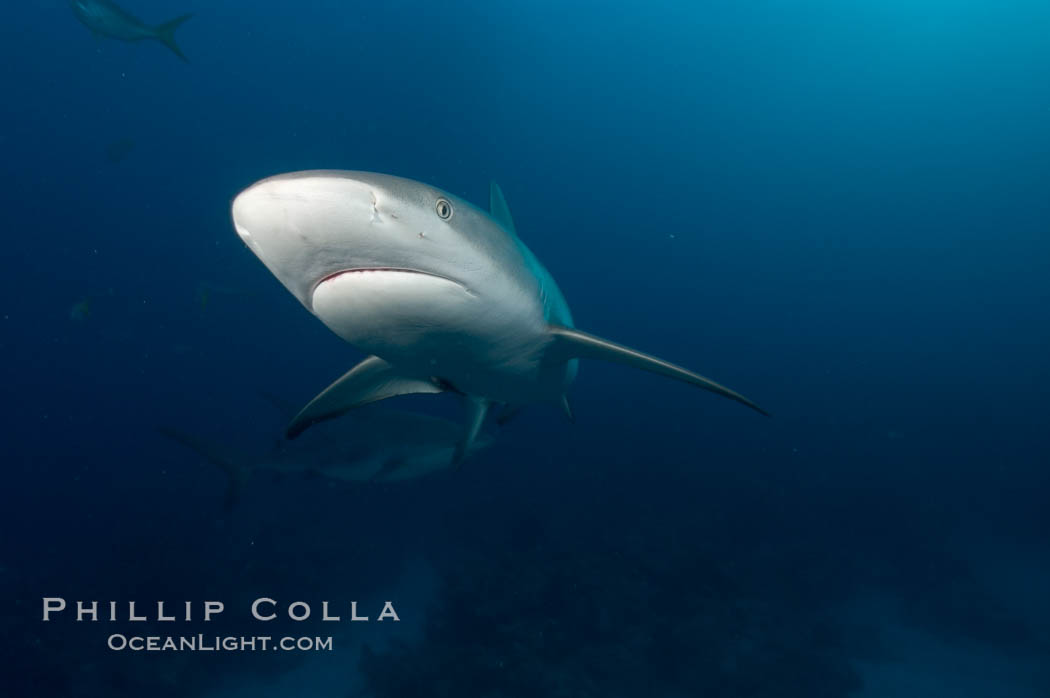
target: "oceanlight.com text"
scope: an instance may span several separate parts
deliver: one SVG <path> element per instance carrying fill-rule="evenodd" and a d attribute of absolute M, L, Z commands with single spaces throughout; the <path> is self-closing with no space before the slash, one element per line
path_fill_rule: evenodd
<path fill-rule="evenodd" d="M 242 636 L 207 636 L 203 634 L 180 636 L 127 636 L 118 633 L 108 636 L 107 643 L 108 648 L 115 651 L 201 651 L 205 652 L 228 651 L 333 651 L 333 640 L 331 636 L 302 637 Z"/>

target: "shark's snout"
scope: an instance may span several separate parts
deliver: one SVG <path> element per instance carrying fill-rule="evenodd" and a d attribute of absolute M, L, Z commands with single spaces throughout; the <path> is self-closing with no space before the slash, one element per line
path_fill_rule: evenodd
<path fill-rule="evenodd" d="M 275 233 L 281 232 L 275 228 L 280 225 L 279 220 L 287 210 L 286 197 L 279 187 L 273 185 L 267 179 L 249 187 L 236 196 L 232 205 L 232 214 L 235 227 L 240 237 L 247 243 L 253 238 L 253 232 L 260 233 L 270 228 Z"/>
<path fill-rule="evenodd" d="M 253 245 L 252 231 L 253 227 L 257 229 L 261 220 L 262 209 L 259 205 L 259 196 L 254 186 L 240 193 L 234 200 L 231 207 L 234 226 L 237 233 L 241 240 L 258 254 Z"/>
<path fill-rule="evenodd" d="M 369 183 L 345 174 L 316 171 L 282 175 L 259 181 L 241 192 L 231 204 L 233 223 L 238 236 L 281 282 L 308 308 L 313 310 L 313 295 L 316 288 L 332 276 L 348 270 L 404 268 L 405 264 L 384 219 L 377 214 L 377 190 Z"/>
<path fill-rule="evenodd" d="M 340 268 L 341 260 L 353 247 L 346 238 L 346 222 L 352 219 L 347 209 L 354 199 L 337 196 L 329 182 L 322 177 L 278 177 L 260 181 L 241 192 L 233 201 L 231 209 L 234 228 L 242 241 L 296 297 L 308 307 L 313 286 L 321 279 Z M 342 252 L 333 255 L 330 250 L 341 244 Z"/>
<path fill-rule="evenodd" d="M 308 172 L 274 177 L 257 182 L 240 193 L 232 203 L 232 214 L 235 227 L 242 240 L 265 251 L 272 246 L 285 246 L 289 243 L 323 245 L 334 243 L 347 244 L 345 237 L 354 222 L 368 216 L 374 205 L 375 195 L 369 186 L 352 179 Z"/>

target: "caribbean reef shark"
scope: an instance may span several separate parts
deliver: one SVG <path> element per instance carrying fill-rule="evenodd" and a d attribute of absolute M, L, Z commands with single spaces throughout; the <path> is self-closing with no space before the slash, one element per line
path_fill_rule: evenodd
<path fill-rule="evenodd" d="M 147 25 L 110 0 L 71 0 L 71 6 L 75 16 L 97 36 L 102 36 L 130 42 L 146 39 L 156 40 L 162 43 L 184 61 L 188 60 L 176 43 L 174 33 L 178 27 L 193 15 L 187 14 L 156 26 Z"/>
<path fill-rule="evenodd" d="M 419 413 L 384 410 L 364 410 L 355 414 L 350 428 L 322 432 L 295 442 L 284 441 L 268 454 L 247 455 L 222 444 L 174 428 L 162 427 L 158 430 L 165 436 L 191 449 L 226 472 L 230 483 L 226 498 L 227 509 L 236 503 L 240 488 L 252 473 L 263 471 L 293 475 L 314 475 L 350 483 L 400 483 L 418 479 L 449 469 L 462 436 L 462 427 L 448 420 Z M 483 432 L 472 444 L 468 456 L 490 447 L 494 439 Z"/>
<path fill-rule="evenodd" d="M 742 395 L 684 368 L 574 328 L 571 312 L 553 277 L 519 238 L 501 190 L 492 182 L 488 212 L 430 185 L 384 174 L 344 171 L 307 171 L 276 176 L 257 182 L 237 196 L 232 205 L 233 224 L 240 237 L 275 276 L 312 313 L 345 341 L 371 354 L 312 400 L 288 425 L 288 437 L 295 437 L 310 425 L 371 402 L 402 394 L 453 391 L 466 396 L 468 408 L 467 429 L 453 460 L 461 459 L 478 433 L 490 406 L 498 402 L 512 409 L 531 403 L 560 403 L 571 418 L 566 393 L 577 372 L 577 358 L 592 358 L 617 362 L 680 380 L 766 412 Z"/>

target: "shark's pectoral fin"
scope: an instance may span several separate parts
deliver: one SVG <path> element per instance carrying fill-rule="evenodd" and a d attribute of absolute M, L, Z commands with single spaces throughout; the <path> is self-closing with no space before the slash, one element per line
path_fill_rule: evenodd
<path fill-rule="evenodd" d="M 313 424 L 342 415 L 354 408 L 373 402 L 400 395 L 422 393 L 440 393 L 444 389 L 431 381 L 402 376 L 387 362 L 375 356 L 370 356 L 362 361 L 320 393 L 295 416 L 286 429 L 287 438 L 295 438 Z"/>
<path fill-rule="evenodd" d="M 475 397 L 468 397 L 466 401 L 467 415 L 466 430 L 463 438 L 457 445 L 451 461 L 454 466 L 459 466 L 472 447 L 479 433 L 489 409 L 491 402 Z"/>
<path fill-rule="evenodd" d="M 578 330 L 552 324 L 550 331 L 554 341 L 545 358 L 549 361 L 565 361 L 575 358 L 586 358 L 599 359 L 623 364 L 679 380 L 713 392 L 746 405 L 764 415 L 769 416 L 767 412 L 745 397 L 711 380 L 666 361 L 610 341 Z"/>
<path fill-rule="evenodd" d="M 272 393 L 265 391 L 260 391 L 260 395 L 274 406 L 279 413 L 281 421 L 287 424 L 293 421 L 297 413 L 296 409 L 291 403 Z M 281 452 L 286 446 L 286 439 L 278 436 L 272 452 L 275 454 Z M 327 441 L 334 447 L 335 445 L 335 435 L 331 434 L 324 434 L 322 438 Z"/>

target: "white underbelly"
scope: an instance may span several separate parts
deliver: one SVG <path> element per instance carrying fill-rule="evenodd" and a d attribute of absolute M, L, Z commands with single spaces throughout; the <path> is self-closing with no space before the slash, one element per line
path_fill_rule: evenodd
<path fill-rule="evenodd" d="M 543 351 L 550 340 L 540 311 L 521 298 L 482 298 L 454 281 L 426 274 L 394 270 L 369 270 L 343 273 L 321 283 L 312 295 L 312 311 L 340 337 L 367 353 L 374 354 L 403 369 L 409 376 L 441 378 L 458 391 L 503 402 L 522 403 L 557 399 L 564 389 L 563 380 L 542 364 Z"/>

